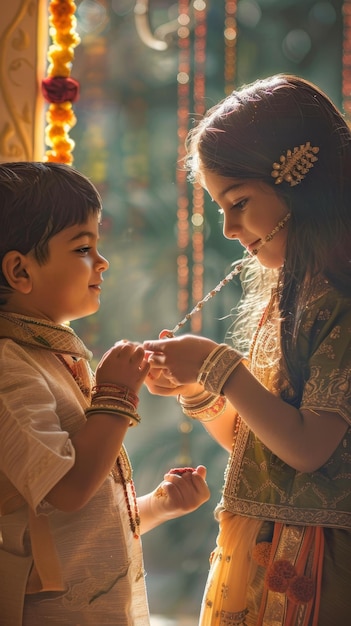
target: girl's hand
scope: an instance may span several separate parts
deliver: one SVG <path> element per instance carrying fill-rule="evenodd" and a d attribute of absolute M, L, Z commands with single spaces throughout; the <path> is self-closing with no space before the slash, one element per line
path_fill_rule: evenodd
<path fill-rule="evenodd" d="M 167 396 L 179 396 L 177 395 L 190 396 L 195 395 L 199 393 L 203 390 L 202 386 L 198 384 L 180 385 L 175 382 L 172 382 L 172 378 L 167 377 L 162 368 L 153 367 L 151 366 L 144 382 L 150 393 L 154 395 Z"/>
<path fill-rule="evenodd" d="M 128 387 L 132 392 L 137 393 L 142 385 L 149 370 L 150 366 L 145 358 L 145 352 L 142 345 L 125 340 L 120 340 L 114 346 L 103 355 L 95 371 L 96 384 L 114 384 Z"/>
<path fill-rule="evenodd" d="M 183 473 L 178 473 L 174 470 L 164 475 L 164 479 L 151 495 L 150 508 L 153 516 L 164 521 L 184 515 L 195 510 L 210 498 L 210 492 L 206 480 L 206 468 L 200 464 L 196 469 L 190 468 L 186 468 L 187 471 L 178 470 Z"/>
<path fill-rule="evenodd" d="M 190 335 L 185 335 L 178 338 L 168 338 L 152 341 L 145 341 L 143 345 L 148 355 L 148 361 L 151 367 L 151 373 L 157 368 L 161 369 L 163 377 L 168 379 L 172 384 L 174 388 L 181 385 L 187 385 L 196 383 L 197 377 L 200 369 L 204 361 L 208 355 L 218 344 L 207 338 Z M 183 394 L 183 391 L 177 391 L 183 395 L 192 395 L 188 393 Z"/>

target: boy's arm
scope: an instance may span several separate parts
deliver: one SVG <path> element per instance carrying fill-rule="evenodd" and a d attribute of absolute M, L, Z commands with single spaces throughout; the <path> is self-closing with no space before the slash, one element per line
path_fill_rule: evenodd
<path fill-rule="evenodd" d="M 138 504 L 140 513 L 141 523 L 140 529 L 142 535 L 166 521 L 182 516 L 195 510 L 209 499 L 210 493 L 206 480 L 206 468 L 200 465 L 195 469 L 189 468 L 189 471 L 180 474 L 173 470 L 174 473 L 169 473 L 165 474 L 164 479 L 154 491 L 138 498 Z"/>
<path fill-rule="evenodd" d="M 85 424 L 71 439 L 75 452 L 75 461 L 73 466 L 49 492 L 45 498 L 51 505 L 60 510 L 68 512 L 78 510 L 84 506 L 97 491 L 108 475 L 115 463 L 121 449 L 126 432 L 129 427 L 129 419 L 117 413 L 113 415 L 100 413 L 90 416 Z"/>

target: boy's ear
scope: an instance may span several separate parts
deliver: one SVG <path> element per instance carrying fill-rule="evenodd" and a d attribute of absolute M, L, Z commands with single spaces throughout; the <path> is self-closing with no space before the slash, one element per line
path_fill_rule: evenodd
<path fill-rule="evenodd" d="M 24 294 L 30 293 L 32 286 L 32 281 L 30 277 L 28 257 L 15 250 L 6 253 L 2 262 L 2 271 L 4 276 L 12 289 Z"/>

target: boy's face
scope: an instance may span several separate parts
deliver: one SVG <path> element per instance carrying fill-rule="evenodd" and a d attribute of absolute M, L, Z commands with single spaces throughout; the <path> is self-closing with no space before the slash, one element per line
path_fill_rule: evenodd
<path fill-rule="evenodd" d="M 57 324 L 76 319 L 92 314 L 98 310 L 100 303 L 101 284 L 103 280 L 102 275 L 109 265 L 108 261 L 98 253 L 97 246 L 99 235 L 99 220 L 98 216 L 91 215 L 85 223 L 72 226 L 61 231 L 49 241 L 49 253 L 48 260 L 42 265 L 38 264 L 33 254 L 30 254 L 29 270 L 32 283 L 32 289 L 26 297 L 26 303 L 30 309 L 27 314 L 37 317 L 50 320 Z"/>

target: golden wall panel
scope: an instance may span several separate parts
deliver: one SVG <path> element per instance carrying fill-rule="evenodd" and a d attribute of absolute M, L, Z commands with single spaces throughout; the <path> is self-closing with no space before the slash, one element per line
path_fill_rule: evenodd
<path fill-rule="evenodd" d="M 0 162 L 8 161 L 43 160 L 44 150 L 45 103 L 41 94 L 41 80 L 45 75 L 48 36 L 47 9 L 47 0 L 8 0 L 1 5 L 0 36 Z"/>

